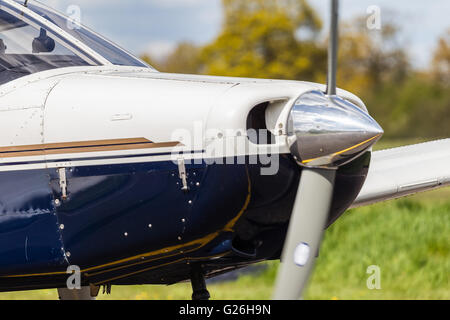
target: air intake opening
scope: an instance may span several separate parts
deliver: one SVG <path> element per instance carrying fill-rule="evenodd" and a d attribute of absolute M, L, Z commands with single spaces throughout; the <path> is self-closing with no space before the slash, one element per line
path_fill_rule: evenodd
<path fill-rule="evenodd" d="M 267 127 L 266 116 L 266 111 L 269 105 L 269 102 L 264 102 L 254 107 L 250 112 L 247 119 L 247 134 L 248 138 L 252 143 L 257 144 L 275 144 L 276 142 L 275 136 L 270 131 Z"/>

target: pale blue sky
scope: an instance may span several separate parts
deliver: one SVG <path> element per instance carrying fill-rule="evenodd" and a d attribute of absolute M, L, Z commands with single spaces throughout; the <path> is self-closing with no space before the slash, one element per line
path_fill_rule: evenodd
<path fill-rule="evenodd" d="M 168 53 L 177 42 L 185 40 L 201 44 L 212 40 L 220 30 L 222 19 L 221 4 L 220 0 L 40 0 L 64 13 L 69 5 L 79 5 L 82 10 L 82 22 L 136 54 L 148 52 L 158 56 L 162 56 Z M 426 66 L 429 62 L 438 38 L 450 27 L 450 0 L 341 0 L 341 13 L 344 20 L 357 16 L 366 15 L 367 8 L 372 5 L 378 5 L 381 9 L 382 18 L 394 18 L 396 23 L 402 27 L 401 39 L 406 46 L 415 66 L 420 67 Z M 325 21 L 328 19 L 329 0 L 310 0 L 311 4 L 315 7 Z"/>

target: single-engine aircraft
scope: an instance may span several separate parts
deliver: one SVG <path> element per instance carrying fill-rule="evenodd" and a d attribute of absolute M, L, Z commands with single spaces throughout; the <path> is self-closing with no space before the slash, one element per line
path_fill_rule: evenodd
<path fill-rule="evenodd" d="M 114 285 L 169 284 L 191 280 L 194 299 L 209 299 L 205 279 L 259 262 L 281 258 L 282 262 L 276 284 L 274 299 L 297 299 L 301 296 L 318 252 L 323 231 L 350 208 L 401 197 L 450 184 L 450 139 L 372 153 L 372 148 L 384 131 L 369 114 L 365 105 L 357 96 L 336 87 L 336 57 L 338 45 L 338 1 L 332 0 L 328 85 L 296 81 L 249 79 L 161 73 L 103 37 L 60 13 L 36 1 L 0 0 L 0 291 L 11 291 L 56 288 L 61 299 L 92 299 L 102 286 L 108 290 Z M 67 280 L 78 272 L 80 284 L 79 288 L 67 288 Z"/>

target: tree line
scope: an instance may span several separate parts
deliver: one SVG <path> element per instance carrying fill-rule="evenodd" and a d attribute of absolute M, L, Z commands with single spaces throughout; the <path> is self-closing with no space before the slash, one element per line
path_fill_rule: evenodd
<path fill-rule="evenodd" d="M 179 43 L 175 50 L 162 61 L 155 61 L 148 54 L 142 57 L 161 72 L 167 72 L 311 81 L 325 83 L 327 67 L 327 51 L 328 41 L 320 36 L 323 26 L 321 18 L 306 0 L 222 0 L 224 19 L 222 30 L 212 42 L 202 46 L 187 42 Z M 450 137 L 450 30 L 444 31 L 435 48 L 432 63 L 426 71 L 413 69 L 407 47 L 401 42 L 399 26 L 391 21 L 384 21 L 381 30 L 368 30 L 365 16 L 341 23 L 338 81 L 338 86 L 356 94 L 364 100 L 371 113 L 385 129 L 387 138 L 427 138 Z"/>

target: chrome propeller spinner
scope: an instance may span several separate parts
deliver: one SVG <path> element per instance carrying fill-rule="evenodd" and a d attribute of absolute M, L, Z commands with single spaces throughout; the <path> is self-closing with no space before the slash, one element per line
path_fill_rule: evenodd
<path fill-rule="evenodd" d="M 379 140 L 383 134 L 383 130 L 374 119 L 359 107 L 337 96 L 328 96 L 319 91 L 311 91 L 301 96 L 295 103 L 291 111 L 288 122 L 288 140 L 291 152 L 295 159 L 300 165 L 308 167 L 336 168 L 353 160 L 362 154 Z"/>

